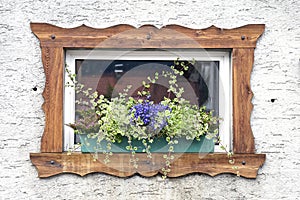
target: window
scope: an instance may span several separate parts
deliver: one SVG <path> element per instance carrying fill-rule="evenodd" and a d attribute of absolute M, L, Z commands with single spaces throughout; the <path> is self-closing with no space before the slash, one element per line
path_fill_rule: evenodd
<path fill-rule="evenodd" d="M 224 99 L 230 98 L 232 111 L 232 129 L 229 134 L 232 135 L 232 150 L 234 154 L 235 164 L 239 169 L 239 174 L 244 177 L 255 178 L 259 167 L 263 165 L 266 155 L 255 153 L 254 139 L 251 128 L 250 119 L 252 108 L 251 100 L 253 95 L 251 90 L 250 79 L 254 57 L 254 51 L 257 40 L 264 31 L 264 25 L 260 24 L 254 25 L 248 25 L 233 29 L 223 29 L 212 26 L 206 29 L 191 29 L 174 25 L 158 28 L 148 25 L 137 28 L 127 25 L 120 25 L 103 29 L 96 29 L 84 26 L 68 29 L 42 23 L 31 23 L 31 29 L 40 41 L 42 57 L 46 80 L 43 95 L 45 100 L 43 107 L 45 114 L 45 127 L 41 142 L 41 153 L 30 153 L 31 162 L 37 167 L 40 177 L 47 177 L 62 173 L 74 173 L 83 175 L 94 172 L 101 172 L 122 177 L 130 176 L 137 173 L 146 176 L 153 176 L 160 172 L 140 154 L 138 156 L 140 161 L 139 168 L 135 169 L 130 163 L 121 162 L 129 159 L 129 154 L 115 154 L 111 160 L 111 164 L 107 165 L 100 162 L 94 162 L 91 154 L 83 154 L 79 152 L 69 155 L 64 150 L 64 110 L 64 76 L 65 54 L 69 50 L 92 49 L 107 50 L 111 49 L 116 50 L 136 49 L 143 50 L 155 49 L 192 50 L 205 49 L 209 50 L 226 49 L 231 49 L 231 78 L 228 72 L 228 86 L 232 91 L 227 98 L 225 93 Z M 210 153 L 203 156 L 196 153 L 186 153 L 174 156 L 177 157 L 172 164 L 174 168 L 168 176 L 176 177 L 195 172 L 204 173 L 213 176 L 222 173 L 237 173 L 228 162 L 227 153 Z M 164 161 L 159 154 L 152 154 L 156 165 L 160 165 Z M 222 67 L 221 60 L 208 60 L 220 69 L 227 69 Z M 83 75 L 88 75 L 90 71 L 82 71 Z M 219 99 L 222 99 L 222 94 L 218 91 Z M 121 73 L 120 69 L 116 69 L 116 73 Z M 222 115 L 221 110 L 219 105 L 219 114 Z M 199 63 L 206 61 L 200 59 Z M 218 74 L 222 76 L 223 72 Z"/>
<path fill-rule="evenodd" d="M 184 79 L 179 80 L 181 85 L 185 88 L 184 98 L 199 106 L 205 106 L 209 110 L 213 110 L 215 115 L 223 119 L 219 129 L 219 135 L 223 143 L 230 151 L 231 141 L 231 113 L 230 100 L 231 89 L 230 85 L 231 69 L 229 59 L 229 50 L 215 51 L 196 49 L 174 50 L 176 49 L 142 50 L 129 49 L 123 50 L 107 50 L 95 49 L 93 50 L 66 50 L 66 63 L 68 67 L 72 72 L 77 74 L 79 82 L 103 95 L 107 97 L 115 96 L 127 85 L 133 85 L 133 90 L 137 91 L 141 85 L 142 81 L 156 72 L 160 72 L 169 68 L 179 56 L 182 60 L 191 60 L 195 59 L 196 62 L 184 76 Z M 66 87 L 64 94 L 64 124 L 74 123 L 76 117 L 75 113 L 76 107 L 74 102 L 80 98 L 75 93 L 74 89 Z M 80 139 L 74 135 L 74 130 L 66 125 L 64 127 L 64 150 L 66 151 L 70 148 L 74 148 L 74 144 L 80 143 Z M 152 100 L 157 103 L 163 99 L 163 96 L 166 91 L 165 83 L 161 80 L 160 84 L 153 86 L 152 96 Z M 224 152 L 217 143 L 214 152 Z M 65 82 L 69 82 L 67 74 L 65 75 Z M 136 92 L 130 96 L 137 96 Z"/>

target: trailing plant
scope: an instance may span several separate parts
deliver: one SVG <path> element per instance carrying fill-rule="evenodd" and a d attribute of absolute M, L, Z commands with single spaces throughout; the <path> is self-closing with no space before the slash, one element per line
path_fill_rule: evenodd
<path fill-rule="evenodd" d="M 212 139 L 216 140 L 218 132 L 217 126 L 218 118 L 213 116 L 213 111 L 209 111 L 204 107 L 200 107 L 193 105 L 182 96 L 184 92 L 184 88 L 179 86 L 177 82 L 178 77 L 183 76 L 184 72 L 188 70 L 188 63 L 180 61 L 177 59 L 168 71 L 157 72 L 142 82 L 143 87 L 138 93 L 139 98 L 134 98 L 128 95 L 131 88 L 130 84 L 116 97 L 106 97 L 97 93 L 91 89 L 87 89 L 80 83 L 76 79 L 76 75 L 71 73 L 66 67 L 66 70 L 71 81 L 65 85 L 68 87 L 74 87 L 76 93 L 83 96 L 76 103 L 80 109 L 77 113 L 78 118 L 74 124 L 69 124 L 77 134 L 88 134 L 88 137 L 97 139 L 97 149 L 95 149 L 95 156 L 101 152 L 105 154 L 105 162 L 109 162 L 111 156 L 113 156 L 112 148 L 112 144 L 119 143 L 126 138 L 128 144 L 126 148 L 131 154 L 130 162 L 137 168 L 138 166 L 138 160 L 136 153 L 139 147 L 134 145 L 135 140 L 142 141 L 143 147 L 142 151 L 151 159 L 152 155 L 151 146 L 156 138 L 164 138 L 168 146 L 168 152 L 162 155 L 165 160 L 165 165 L 161 170 L 165 179 L 171 170 L 171 164 L 174 157 L 174 149 L 180 142 L 180 137 L 190 141 L 199 140 L 204 136 L 208 139 Z M 150 85 L 156 84 L 158 80 L 163 78 L 168 80 L 168 86 L 167 95 L 163 100 L 158 103 L 154 103 L 151 99 Z"/>

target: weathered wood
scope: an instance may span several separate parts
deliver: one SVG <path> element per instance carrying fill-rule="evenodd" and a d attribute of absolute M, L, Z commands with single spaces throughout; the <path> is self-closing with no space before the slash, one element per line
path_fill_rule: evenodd
<path fill-rule="evenodd" d="M 55 47 L 76 48 L 251 48 L 255 48 L 257 40 L 264 30 L 264 24 L 248 25 L 233 29 L 224 29 L 213 26 L 205 29 L 191 29 L 176 25 L 169 25 L 159 29 L 153 26 L 148 25 L 137 28 L 127 25 L 120 25 L 108 28 L 100 29 L 91 28 L 84 25 L 70 29 L 57 27 L 49 24 L 31 23 L 31 28 L 34 33 L 40 40 L 42 46 Z"/>
<path fill-rule="evenodd" d="M 233 151 L 236 153 L 255 153 L 255 148 L 254 139 L 251 128 L 250 119 L 253 106 L 251 102 L 253 95 L 250 84 L 250 79 L 254 58 L 254 49 L 253 48 L 249 49 L 233 49 L 232 56 L 232 69 L 233 91 L 233 128 Z"/>
<path fill-rule="evenodd" d="M 94 159 L 92 154 L 75 153 L 68 155 L 65 153 L 31 153 L 30 156 L 32 162 L 36 167 L 38 169 L 39 177 L 48 177 L 62 173 L 73 173 L 82 176 L 90 173 L 101 172 L 120 177 L 127 177 L 135 174 L 139 174 L 146 177 L 154 176 L 161 172 L 160 170 L 164 165 L 165 161 L 162 154 L 153 154 L 152 160 L 149 160 L 145 154 L 138 154 L 135 156 L 139 158 L 138 164 L 138 168 L 134 168 L 131 162 L 129 162 L 130 154 L 114 154 L 110 159 L 110 163 L 106 164 L 103 162 L 104 158 L 103 154 L 99 154 L 98 159 Z M 228 158 L 226 154 L 208 154 L 186 153 L 184 154 L 174 154 L 175 158 L 171 165 L 171 172 L 167 175 L 170 177 L 177 177 L 193 173 L 204 173 L 213 176 L 224 173 L 240 174 L 241 176 L 249 178 L 256 178 L 258 169 L 265 161 L 265 154 L 235 154 L 234 157 L 235 163 L 231 165 L 228 161 Z M 233 170 L 233 166 L 238 168 Z"/>
<path fill-rule="evenodd" d="M 120 25 L 108 28 L 100 29 L 91 28 L 84 25 L 74 28 L 62 28 L 48 24 L 36 23 L 31 23 L 31 28 L 34 34 L 39 38 L 42 51 L 42 57 L 46 78 L 46 82 L 43 96 L 45 100 L 43 107 L 46 119 L 44 132 L 41 143 L 41 153 L 31 153 L 31 160 L 38 169 L 40 177 L 46 177 L 61 173 L 75 173 L 81 175 L 94 172 L 102 172 L 122 177 L 130 176 L 137 173 L 146 176 L 152 176 L 158 173 L 163 165 L 161 154 L 154 154 L 154 163 L 146 161 L 146 155 L 138 154 L 140 165 L 137 171 L 128 163 L 130 154 L 118 154 L 111 157 L 111 164 L 105 165 L 101 162 L 94 162 L 90 154 L 73 154 L 69 156 L 63 152 L 63 84 L 64 48 L 175 48 L 179 49 L 190 48 L 221 48 L 232 49 L 232 77 L 233 89 L 232 93 L 233 105 L 233 149 L 240 174 L 245 177 L 255 178 L 259 167 L 265 162 L 265 154 L 253 154 L 255 150 L 254 140 L 250 124 L 250 117 L 252 109 L 251 99 L 253 94 L 250 88 L 250 79 L 256 42 L 264 30 L 264 25 L 248 25 L 233 29 L 223 29 L 212 26 L 205 29 L 191 29 L 175 25 L 166 26 L 159 29 L 153 26 L 148 25 L 137 28 L 127 25 Z M 237 173 L 228 162 L 228 157 L 224 154 L 187 154 L 176 154 L 177 159 L 172 165 L 172 170 L 169 176 L 174 177 L 196 172 L 206 173 L 213 176 L 222 173 Z M 247 165 L 241 165 L 241 161 L 246 161 Z"/>
<path fill-rule="evenodd" d="M 42 47 L 42 58 L 46 79 L 45 87 L 43 94 L 44 100 L 43 109 L 45 113 L 45 126 L 44 133 L 42 137 L 41 146 L 41 152 L 63 152 L 63 125 L 62 127 L 63 121 L 63 80 L 64 60 L 64 56 L 63 48 L 56 48 Z"/>

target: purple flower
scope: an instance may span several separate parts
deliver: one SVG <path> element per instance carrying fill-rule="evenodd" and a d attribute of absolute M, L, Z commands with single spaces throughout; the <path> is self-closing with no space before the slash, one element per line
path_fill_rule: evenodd
<path fill-rule="evenodd" d="M 142 103 L 138 104 L 133 107 L 134 111 L 135 111 L 134 115 L 134 119 L 137 120 L 140 118 L 143 122 L 143 125 L 148 125 L 150 123 L 151 119 L 150 111 L 151 109 L 151 105 L 149 101 L 145 101 Z"/>
<path fill-rule="evenodd" d="M 131 109 L 131 113 L 134 112 L 134 116 L 132 120 L 134 122 L 138 122 L 136 121 L 140 119 L 143 123 L 142 126 L 148 126 L 149 130 L 152 131 L 159 131 L 167 125 L 167 116 L 162 119 L 158 121 L 158 117 L 159 113 L 163 113 L 163 115 L 166 110 L 172 111 L 171 110 L 168 106 L 165 106 L 161 104 L 154 104 L 148 100 L 145 100 L 141 103 L 137 104 Z"/>

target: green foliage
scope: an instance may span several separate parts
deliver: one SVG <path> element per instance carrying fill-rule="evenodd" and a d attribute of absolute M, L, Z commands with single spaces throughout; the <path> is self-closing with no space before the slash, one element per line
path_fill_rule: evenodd
<path fill-rule="evenodd" d="M 171 67 L 171 71 L 167 71 L 157 72 L 142 82 L 143 89 L 138 91 L 139 99 L 135 99 L 127 95 L 132 86 L 128 86 L 116 97 L 109 99 L 102 95 L 98 95 L 97 92 L 92 92 L 91 89 L 84 89 L 84 86 L 76 81 L 76 75 L 72 74 L 66 69 L 72 83 L 68 83 L 66 86 L 75 88 L 76 93 L 80 93 L 90 100 L 88 102 L 80 99 L 75 103 L 89 109 L 77 111 L 80 117 L 81 123 L 77 121 L 70 126 L 76 130 L 79 134 L 85 133 L 97 139 L 99 145 L 104 139 L 107 143 L 106 147 L 100 147 L 96 153 L 101 152 L 106 155 L 105 162 L 109 162 L 109 157 L 112 156 L 111 148 L 111 144 L 121 142 L 122 138 L 127 138 L 128 142 L 126 149 L 131 152 L 131 157 L 130 161 L 134 167 L 138 168 L 138 159 L 135 155 L 138 148 L 132 145 L 132 140 L 141 140 L 144 147 L 142 151 L 146 153 L 149 158 L 151 158 L 151 146 L 155 137 L 164 137 L 168 145 L 168 152 L 163 157 L 165 160 L 165 167 L 161 169 L 164 179 L 171 170 L 171 163 L 174 158 L 173 154 L 174 148 L 179 142 L 178 138 L 185 138 L 188 140 L 200 140 L 201 135 L 209 139 L 217 138 L 217 130 L 216 125 L 218 118 L 214 117 L 212 111 L 207 111 L 205 107 L 200 107 L 193 105 L 187 100 L 183 98 L 184 88 L 180 88 L 177 83 L 178 77 L 183 76 L 184 72 L 188 70 L 187 64 L 177 59 Z M 159 104 L 165 109 L 157 110 L 152 117 L 151 122 L 156 122 L 148 125 L 143 117 L 137 115 L 138 111 L 137 105 L 146 105 L 152 108 L 155 106 L 153 102 L 145 99 L 151 94 L 149 90 L 151 84 L 155 84 L 159 78 L 168 79 L 168 96 Z M 171 94 L 175 94 L 175 98 L 170 98 Z M 174 65 L 181 66 L 179 70 Z"/>

